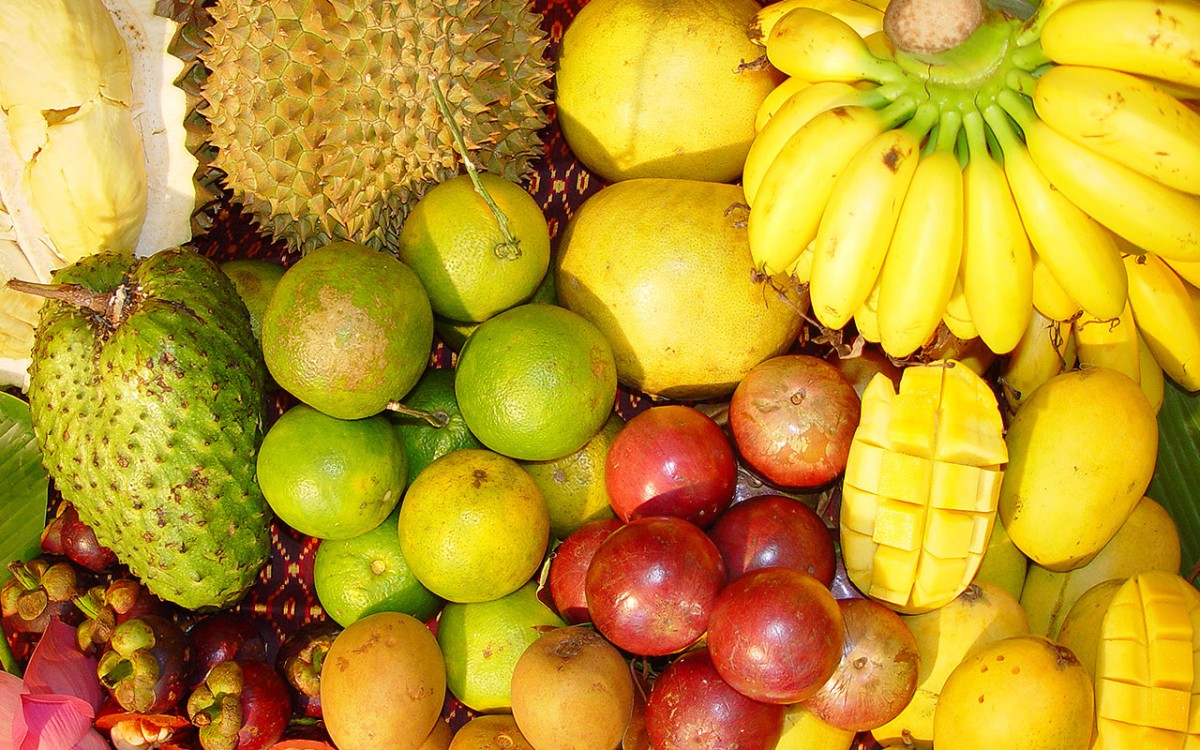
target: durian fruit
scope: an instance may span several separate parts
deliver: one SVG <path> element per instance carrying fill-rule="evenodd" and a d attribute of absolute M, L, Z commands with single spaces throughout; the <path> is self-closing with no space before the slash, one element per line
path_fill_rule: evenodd
<path fill-rule="evenodd" d="M 427 189 L 463 169 L 450 128 L 440 114 L 432 86 L 438 86 L 464 135 L 467 153 L 476 167 L 519 182 L 530 174 L 532 161 L 541 155 L 540 129 L 548 122 L 550 63 L 545 53 L 549 40 L 540 27 L 541 18 L 522 0 L 216 0 L 207 34 L 209 48 L 199 54 L 209 73 L 202 89 L 216 168 L 225 173 L 224 185 L 266 233 L 302 253 L 336 240 L 351 240 L 382 249 L 394 249 L 404 216 Z"/>
<path fill-rule="evenodd" d="M 47 283 L 54 270 L 101 251 L 129 252 L 144 256 L 191 239 L 190 216 L 196 201 L 192 177 L 198 161 L 186 148 L 182 123 L 186 94 L 171 83 L 183 68 L 183 63 L 166 49 L 175 32 L 175 23 L 154 14 L 153 0 L 0 0 L 0 285 L 12 279 Z M 39 300 L 0 288 L 0 385 L 27 386 L 29 354 Z"/>

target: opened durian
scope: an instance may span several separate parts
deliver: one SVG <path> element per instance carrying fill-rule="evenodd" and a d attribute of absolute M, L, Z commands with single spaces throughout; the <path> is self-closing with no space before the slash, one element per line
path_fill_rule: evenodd
<path fill-rule="evenodd" d="M 431 87 L 438 85 L 464 135 L 468 155 L 476 167 L 517 181 L 528 176 L 541 150 L 539 131 L 547 122 L 549 63 L 544 54 L 548 42 L 536 13 L 521 0 L 216 0 L 207 32 L 208 49 L 199 54 L 209 74 L 202 88 L 214 166 L 224 173 L 223 184 L 263 230 L 299 253 L 340 239 L 393 250 L 404 217 L 427 188 L 462 171 L 462 162 Z"/>
<path fill-rule="evenodd" d="M 153 0 L 0 0 L 0 285 L 12 278 L 47 283 L 53 270 L 104 250 L 146 255 L 189 241 L 196 194 L 193 178 L 198 160 L 188 151 L 183 123 L 187 95 L 172 82 L 185 69 L 182 61 L 167 52 L 176 24 L 155 14 Z M 0 286 L 0 385 L 26 386 L 29 354 L 41 300 Z"/>

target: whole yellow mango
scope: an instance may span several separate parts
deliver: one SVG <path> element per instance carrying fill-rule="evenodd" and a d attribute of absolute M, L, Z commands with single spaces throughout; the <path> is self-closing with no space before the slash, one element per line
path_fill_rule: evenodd
<path fill-rule="evenodd" d="M 1101 366 L 1059 374 L 1039 386 L 1013 417 L 1006 435 L 1009 459 L 1000 488 L 998 507 L 1000 518 L 1013 542 L 1036 564 L 1054 571 L 1068 571 L 1086 564 L 1111 540 L 1143 495 L 1151 479 L 1157 457 L 1158 435 L 1155 411 L 1137 383 L 1123 373 Z"/>

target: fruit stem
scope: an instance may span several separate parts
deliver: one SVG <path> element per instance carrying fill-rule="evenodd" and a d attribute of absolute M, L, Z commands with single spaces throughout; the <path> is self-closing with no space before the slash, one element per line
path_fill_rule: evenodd
<path fill-rule="evenodd" d="M 891 0 L 884 14 L 883 28 L 896 50 L 918 55 L 935 55 L 958 46 L 967 40 L 983 22 L 984 8 L 982 0 Z"/>
<path fill-rule="evenodd" d="M 431 73 L 428 78 L 439 112 L 451 132 L 456 148 L 476 191 L 484 200 L 495 218 L 504 237 L 504 241 L 497 244 L 493 250 L 499 258 L 516 261 L 521 255 L 519 242 L 510 231 L 507 217 L 496 203 L 481 181 L 478 171 L 471 159 L 462 131 L 452 116 L 446 99 L 435 76 Z"/>
<path fill-rule="evenodd" d="M 394 400 L 388 402 L 385 407 L 386 410 L 405 416 L 422 419 L 431 426 L 437 428 L 443 428 L 447 426 L 450 420 L 449 416 L 446 412 L 441 410 L 430 412 L 409 407 L 398 401 Z"/>
<path fill-rule="evenodd" d="M 953 151 L 958 143 L 959 134 L 962 128 L 962 115 L 958 110 L 948 109 L 942 112 L 939 122 L 937 137 L 936 150 Z"/>
<path fill-rule="evenodd" d="M 109 306 L 115 294 L 96 292 L 76 284 L 45 284 L 12 278 L 7 281 L 6 286 L 16 291 L 61 301 L 89 310 L 99 315 L 107 315 L 109 311 Z"/>

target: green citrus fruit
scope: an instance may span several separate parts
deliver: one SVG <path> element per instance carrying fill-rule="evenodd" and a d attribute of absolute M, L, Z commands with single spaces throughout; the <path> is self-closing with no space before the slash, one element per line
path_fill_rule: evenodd
<path fill-rule="evenodd" d="M 427 466 L 442 455 L 463 448 L 483 448 L 482 444 L 469 431 L 459 409 L 454 390 L 455 370 L 451 368 L 429 368 L 404 399 L 403 407 L 426 412 L 429 418 L 393 412 L 391 419 L 404 444 L 408 460 L 410 482 Z"/>
<path fill-rule="evenodd" d="M 447 603 L 438 620 L 437 637 L 446 663 L 447 685 L 453 695 L 469 708 L 483 713 L 510 710 L 510 681 L 517 661 L 524 652 L 546 629 L 565 626 L 565 622 L 537 597 L 537 583 L 529 582 L 510 594 L 494 600 L 470 603 Z"/>
<path fill-rule="evenodd" d="M 507 595 L 529 580 L 541 566 L 549 541 L 549 518 L 544 496 L 527 472 L 515 461 L 485 449 L 463 449 L 448 453 L 431 463 L 412 482 L 401 504 L 398 521 L 399 540 L 406 560 L 422 584 L 446 600 L 459 602 L 484 601 Z"/>
<path fill-rule="evenodd" d="M 434 319 L 435 332 L 452 351 L 459 352 L 466 340 L 481 323 L 475 322 L 467 322 L 455 320 L 435 314 Z M 555 275 L 551 268 L 543 277 L 537 288 L 529 299 L 528 303 L 558 304 L 557 294 L 555 284 Z"/>
<path fill-rule="evenodd" d="M 261 340 L 261 326 L 262 316 L 271 295 L 285 272 L 285 268 L 281 264 L 265 260 L 248 258 L 227 261 L 220 264 L 220 268 L 233 283 L 236 290 L 249 312 L 252 331 L 256 339 Z"/>
<path fill-rule="evenodd" d="M 562 457 L 576 450 L 596 434 L 613 410 L 617 381 L 612 347 L 600 331 L 583 317 L 559 306 L 527 303 L 505 311 L 484 322 L 466 341 L 457 361 L 456 392 L 460 409 L 469 428 L 484 445 L 499 453 L 521 460 L 547 460 Z"/>
<path fill-rule="evenodd" d="M 514 244 L 507 241 L 496 216 L 467 174 L 440 183 L 423 195 L 404 221 L 398 244 L 398 257 L 414 269 L 427 290 L 435 314 L 462 322 L 480 322 L 529 298 L 550 266 L 550 236 L 546 219 L 534 198 L 520 185 L 496 175 L 481 173 L 478 180 L 504 217 Z"/>
<path fill-rule="evenodd" d="M 313 564 L 314 587 L 321 606 L 333 620 L 344 627 L 366 615 L 384 611 L 401 612 L 424 621 L 436 614 L 442 605 L 442 600 L 423 586 L 412 572 L 400 548 L 397 530 L 398 508 L 383 522 L 365 533 L 346 539 L 326 539 L 319 542 Z"/>
<path fill-rule="evenodd" d="M 605 484 L 607 454 L 613 439 L 626 422 L 614 411 L 599 431 L 578 450 L 558 459 L 521 463 L 542 490 L 549 510 L 551 535 L 560 541 L 589 520 L 617 517 L 610 503 Z"/>
<path fill-rule="evenodd" d="M 389 421 L 382 415 L 354 420 L 344 420 L 332 417 L 304 404 L 289 408 L 270 428 L 262 441 L 257 459 L 257 479 L 264 496 L 278 518 L 302 534 L 323 539 L 346 539 L 366 532 L 382 523 L 399 503 L 407 481 L 407 460 L 402 442 Z"/>
<path fill-rule="evenodd" d="M 282 388 L 310 406 L 340 419 L 356 419 L 380 413 L 390 401 L 403 398 L 428 366 L 433 338 L 432 313 L 426 292 L 414 271 L 391 255 L 357 243 L 337 242 L 314 250 L 292 265 L 280 280 L 264 311 L 262 325 L 263 354 L 270 374 Z"/>

